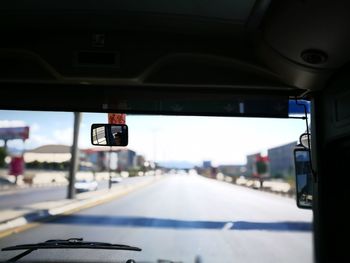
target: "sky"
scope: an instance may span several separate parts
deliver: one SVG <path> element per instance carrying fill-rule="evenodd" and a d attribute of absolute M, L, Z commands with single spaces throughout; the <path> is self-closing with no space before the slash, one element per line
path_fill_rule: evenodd
<path fill-rule="evenodd" d="M 298 140 L 300 134 L 305 131 L 305 121 L 298 119 L 245 118 L 221 117 L 199 117 L 173 116 L 127 115 L 126 123 L 129 127 L 129 148 L 145 156 L 148 160 L 165 161 L 185 161 L 197 164 L 201 164 L 203 160 L 211 160 L 215 165 L 224 164 L 244 164 L 246 160 L 246 155 L 260 152 L 266 155 L 267 149 L 278 146 Z M 22 149 L 30 149 L 47 144 L 63 144 L 72 145 L 74 114 L 66 112 L 45 112 L 0 110 L 0 127 L 16 127 L 25 125 L 30 126 L 30 138 L 24 143 L 20 140 L 9 141 L 7 146 Z M 90 129 L 92 123 L 107 123 L 107 113 L 84 113 L 80 126 L 79 143 L 79 148 L 92 148 L 90 140 Z"/>

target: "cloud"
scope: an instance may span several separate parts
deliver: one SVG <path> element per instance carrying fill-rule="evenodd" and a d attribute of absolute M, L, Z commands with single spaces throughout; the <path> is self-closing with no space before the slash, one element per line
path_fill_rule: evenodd
<path fill-rule="evenodd" d="M 56 142 L 56 143 L 60 144 L 71 145 L 73 141 L 73 129 L 71 128 L 67 128 L 63 129 L 59 129 L 54 131 L 53 133 L 53 137 Z"/>
<path fill-rule="evenodd" d="M 24 121 L 18 120 L 0 120 L 0 128 L 15 127 L 20 127 L 27 126 L 27 125 Z"/>
<path fill-rule="evenodd" d="M 28 143 L 35 145 L 40 145 L 51 144 L 55 144 L 56 142 L 56 141 L 49 137 L 44 135 L 33 134 L 32 136 L 31 134 L 29 141 L 28 139 Z"/>
<path fill-rule="evenodd" d="M 36 132 L 40 130 L 40 125 L 38 123 L 34 123 L 30 125 L 30 131 L 32 132 Z"/>
<path fill-rule="evenodd" d="M 43 145 L 50 144 L 55 144 L 56 142 L 50 138 L 46 136 L 42 135 L 35 134 L 31 134 L 29 139 L 25 141 L 25 143 L 24 144 L 22 140 L 11 140 L 8 142 L 8 146 L 11 148 L 24 149 L 31 149 L 36 148 Z"/>
<path fill-rule="evenodd" d="M 88 133 L 80 133 L 79 138 L 79 147 L 85 149 L 83 148 L 88 148 L 92 147 L 91 143 L 90 134 Z"/>
<path fill-rule="evenodd" d="M 71 145 L 72 143 L 73 133 L 73 129 L 72 128 L 60 129 L 54 130 L 53 133 L 47 134 L 38 134 L 37 132 L 40 128 L 40 126 L 36 124 L 33 124 L 33 129 L 31 125 L 31 131 L 30 136 L 28 140 L 26 140 L 25 145 L 24 145 L 26 149 L 32 149 L 43 145 L 52 144 L 58 144 Z M 19 140 L 14 140 L 9 142 L 9 145 L 12 147 L 19 148 L 23 148 L 23 142 Z"/>

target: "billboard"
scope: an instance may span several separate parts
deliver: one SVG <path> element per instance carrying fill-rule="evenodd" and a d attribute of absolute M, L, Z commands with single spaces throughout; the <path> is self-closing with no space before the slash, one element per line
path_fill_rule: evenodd
<path fill-rule="evenodd" d="M 110 113 L 108 113 L 108 123 L 111 124 L 126 124 L 126 114 Z"/>
<path fill-rule="evenodd" d="M 29 127 L 25 126 L 27 127 L 14 127 L 4 128 L 0 128 L 0 140 L 9 140 L 20 139 L 25 140 L 29 138 Z"/>

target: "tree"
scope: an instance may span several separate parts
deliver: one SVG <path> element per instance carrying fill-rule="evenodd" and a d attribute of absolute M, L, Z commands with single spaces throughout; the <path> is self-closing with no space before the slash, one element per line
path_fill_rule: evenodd
<path fill-rule="evenodd" d="M 0 168 L 6 167 L 5 166 L 5 159 L 7 155 L 6 151 L 4 147 L 1 147 L 0 150 Z"/>
<path fill-rule="evenodd" d="M 257 163 L 256 161 L 257 173 L 260 175 L 267 173 L 267 167 L 268 169 L 266 162 L 262 161 L 258 161 Z"/>
<path fill-rule="evenodd" d="M 264 187 L 263 186 L 264 179 L 263 176 L 264 175 L 268 172 L 268 167 L 267 163 L 268 161 L 268 157 L 263 157 L 259 155 L 257 158 L 256 163 L 257 174 L 259 179 L 260 184 L 260 188 Z"/>

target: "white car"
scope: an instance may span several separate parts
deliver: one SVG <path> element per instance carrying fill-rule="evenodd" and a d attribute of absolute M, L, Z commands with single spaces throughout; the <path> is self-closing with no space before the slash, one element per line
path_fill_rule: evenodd
<path fill-rule="evenodd" d="M 75 188 L 76 192 L 81 193 L 81 192 L 96 191 L 98 187 L 98 183 L 97 182 L 93 180 L 88 180 L 84 179 L 82 180 L 77 180 L 75 183 Z"/>
<path fill-rule="evenodd" d="M 120 177 L 112 177 L 111 179 L 111 183 L 118 183 L 122 182 L 123 179 Z"/>

